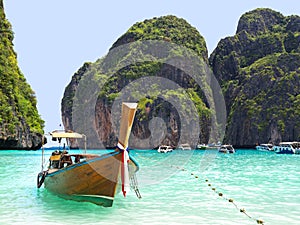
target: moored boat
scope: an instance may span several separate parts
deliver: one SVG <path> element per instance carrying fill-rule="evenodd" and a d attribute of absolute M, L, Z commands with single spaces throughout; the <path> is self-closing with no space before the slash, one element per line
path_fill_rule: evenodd
<path fill-rule="evenodd" d="M 300 142 L 280 142 L 279 145 L 272 146 L 275 153 L 280 154 L 300 154 Z"/>
<path fill-rule="evenodd" d="M 273 149 L 273 145 L 271 144 L 261 144 L 257 146 L 256 145 L 256 150 L 260 151 L 269 152 L 273 152 L 274 150 Z"/>
<path fill-rule="evenodd" d="M 218 150 L 220 153 L 235 153 L 235 150 L 232 145 L 221 145 Z"/>
<path fill-rule="evenodd" d="M 179 145 L 178 149 L 181 150 L 191 150 L 191 148 L 189 144 L 187 143 Z"/>
<path fill-rule="evenodd" d="M 43 183 L 45 188 L 63 198 L 79 201 L 85 201 L 108 207 L 112 206 L 116 193 L 122 190 L 124 197 L 130 188 L 129 179 L 135 184 L 134 188 L 139 198 L 140 196 L 137 188 L 135 174 L 139 168 L 138 164 L 128 153 L 128 140 L 136 111 L 137 103 L 122 103 L 122 114 L 120 126 L 120 131 L 118 144 L 114 152 L 102 155 L 82 153 L 70 154 L 66 150 L 60 151 L 54 151 L 50 157 L 48 168 L 44 170 L 42 162 L 42 170 L 38 175 L 37 185 L 39 189 Z M 50 133 L 51 137 L 60 140 L 64 138 L 67 140 L 77 138 L 85 138 L 85 135 L 74 132 L 63 132 L 55 131 Z M 44 150 L 42 157 L 44 159 Z"/>
<path fill-rule="evenodd" d="M 170 146 L 165 145 L 161 145 L 161 147 L 160 145 L 157 151 L 160 153 L 164 153 L 171 152 L 173 151 L 173 148 Z"/>
<path fill-rule="evenodd" d="M 207 150 L 205 149 L 209 147 L 209 146 L 205 144 L 197 144 L 196 149 L 199 150 Z"/>

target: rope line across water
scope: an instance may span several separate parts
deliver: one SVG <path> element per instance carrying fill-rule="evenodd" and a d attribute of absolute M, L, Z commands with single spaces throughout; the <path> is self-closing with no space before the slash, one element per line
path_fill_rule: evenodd
<path fill-rule="evenodd" d="M 211 187 L 211 190 L 215 192 L 217 195 L 230 203 L 232 203 L 235 207 L 240 212 L 247 216 L 248 218 L 253 220 L 256 221 L 257 224 L 261 224 L 264 225 L 264 221 L 259 219 L 257 219 L 249 215 L 244 208 L 240 208 L 234 201 L 232 198 L 226 198 L 222 192 L 216 191 L 218 190 L 214 187 L 212 187 L 212 184 L 208 182 L 210 181 L 207 179 L 205 179 L 205 183 L 206 182 L 208 187 Z M 199 176 L 195 175 L 194 173 L 190 173 L 190 175 L 197 179 L 199 179 Z M 177 167 L 175 168 L 182 170 L 180 171 L 185 171 L 189 172 L 184 168 Z"/>

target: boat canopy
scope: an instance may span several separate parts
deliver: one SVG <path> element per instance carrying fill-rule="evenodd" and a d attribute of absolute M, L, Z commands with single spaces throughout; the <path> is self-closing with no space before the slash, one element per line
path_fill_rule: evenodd
<path fill-rule="evenodd" d="M 84 138 L 85 135 L 74 132 L 70 132 L 58 131 L 52 131 L 54 132 L 50 132 L 50 135 L 54 138 Z"/>
<path fill-rule="evenodd" d="M 279 145 L 288 144 L 293 144 L 293 142 L 280 142 Z"/>

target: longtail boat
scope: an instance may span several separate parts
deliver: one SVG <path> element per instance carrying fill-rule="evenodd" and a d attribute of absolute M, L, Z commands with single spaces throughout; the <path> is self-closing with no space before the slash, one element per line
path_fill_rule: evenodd
<path fill-rule="evenodd" d="M 54 151 L 50 157 L 49 161 L 49 165 L 45 171 L 42 164 L 42 169 L 37 178 L 37 187 L 40 188 L 44 183 L 44 187 L 51 192 L 56 194 L 61 197 L 77 201 L 85 201 L 90 202 L 107 207 L 112 207 L 115 195 L 122 190 L 124 197 L 130 188 L 130 181 L 138 197 L 140 196 L 137 186 L 135 174 L 139 168 L 138 164 L 128 153 L 128 142 L 137 106 L 137 103 L 122 103 L 122 113 L 118 143 L 115 151 L 103 155 L 91 154 L 84 153 L 80 154 L 69 154 L 67 150 L 62 151 L 58 150 Z M 86 147 L 86 139 L 85 135 L 74 132 L 63 132 L 55 131 L 50 133 L 52 138 L 60 140 L 65 138 L 66 140 L 80 138 L 84 138 Z M 44 162 L 44 150 L 41 158 Z"/>

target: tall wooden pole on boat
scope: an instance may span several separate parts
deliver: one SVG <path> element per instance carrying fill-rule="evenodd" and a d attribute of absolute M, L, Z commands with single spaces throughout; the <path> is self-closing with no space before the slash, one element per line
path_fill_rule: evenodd
<path fill-rule="evenodd" d="M 43 134 L 42 139 L 42 158 L 41 171 L 45 170 L 44 169 L 44 147 L 45 137 Z"/>
<path fill-rule="evenodd" d="M 86 135 L 82 134 L 82 135 L 84 138 L 84 153 L 86 154 L 87 143 L 85 142 L 87 142 L 87 138 Z"/>
<path fill-rule="evenodd" d="M 122 106 L 122 114 L 120 126 L 119 140 L 118 140 L 121 145 L 126 149 L 128 146 L 128 142 L 135 115 L 137 107 L 137 103 L 123 103 Z"/>
<path fill-rule="evenodd" d="M 122 113 L 120 126 L 119 141 L 118 139 L 117 151 L 122 151 L 122 158 L 121 169 L 122 191 L 125 198 L 126 194 L 130 188 L 129 181 L 129 170 L 128 165 L 130 158 L 129 159 L 128 148 L 128 142 L 131 131 L 137 106 L 137 103 L 123 103 L 122 106 Z"/>

